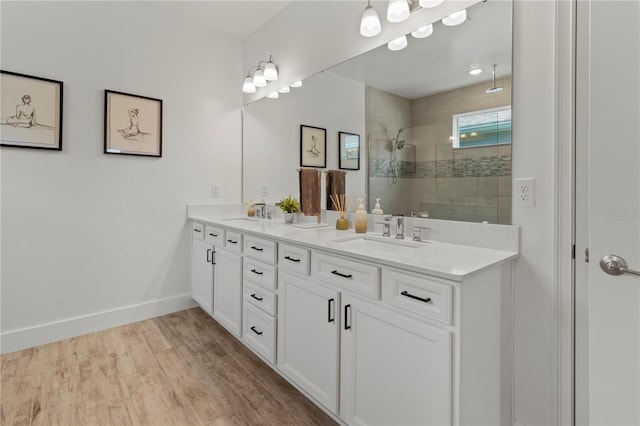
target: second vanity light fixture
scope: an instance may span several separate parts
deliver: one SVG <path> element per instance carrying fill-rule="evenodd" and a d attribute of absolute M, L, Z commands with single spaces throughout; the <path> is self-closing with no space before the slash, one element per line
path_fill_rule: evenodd
<path fill-rule="evenodd" d="M 260 61 L 257 66 L 254 66 L 250 68 L 244 80 L 242 89 L 244 93 L 255 93 L 257 87 L 265 87 L 269 81 L 274 81 L 278 79 L 278 68 L 274 62 L 271 54 L 268 61 Z"/>

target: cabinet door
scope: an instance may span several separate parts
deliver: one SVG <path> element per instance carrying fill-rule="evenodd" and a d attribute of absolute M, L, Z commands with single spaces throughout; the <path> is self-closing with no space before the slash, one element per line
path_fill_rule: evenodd
<path fill-rule="evenodd" d="M 212 245 L 199 239 L 194 238 L 192 245 L 192 267 L 191 286 L 192 298 L 207 312 L 211 314 L 213 310 L 213 287 L 214 277 L 212 260 L 214 249 Z"/>
<path fill-rule="evenodd" d="M 340 416 L 348 423 L 354 425 L 444 425 L 451 423 L 451 339 L 449 331 L 433 327 L 380 307 L 343 295 L 344 312 L 341 329 L 341 387 Z"/>
<path fill-rule="evenodd" d="M 241 255 L 230 252 L 224 249 L 217 249 L 215 256 L 215 275 L 214 298 L 214 311 L 213 316 L 224 326 L 235 335 L 240 336 L 241 332 L 242 304 L 242 259 Z"/>
<path fill-rule="evenodd" d="M 328 409 L 337 413 L 338 393 L 338 380 L 339 306 L 339 293 L 308 281 L 308 277 L 300 277 L 281 270 L 278 280 L 279 292 L 278 315 L 278 367 L 288 376 Z"/>

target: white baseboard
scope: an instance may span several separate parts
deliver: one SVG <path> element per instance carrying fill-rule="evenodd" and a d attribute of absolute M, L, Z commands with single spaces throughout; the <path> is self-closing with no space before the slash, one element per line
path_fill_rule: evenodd
<path fill-rule="evenodd" d="M 190 294 L 184 294 L 161 299 L 92 314 L 6 332 L 0 334 L 0 352 L 4 354 L 82 335 L 144 320 L 195 307 L 197 303 L 192 299 Z"/>

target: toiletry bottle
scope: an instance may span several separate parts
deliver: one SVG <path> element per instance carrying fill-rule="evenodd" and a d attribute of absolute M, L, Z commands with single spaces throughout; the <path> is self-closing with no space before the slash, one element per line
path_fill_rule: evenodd
<path fill-rule="evenodd" d="M 254 217 L 255 215 L 254 201 L 250 198 L 247 205 L 247 216 L 250 217 Z"/>
<path fill-rule="evenodd" d="M 382 208 L 381 210 L 380 202 L 380 198 L 376 198 L 376 203 L 371 213 L 375 215 L 382 215 L 384 214 Z"/>
<path fill-rule="evenodd" d="M 363 205 L 363 200 L 359 198 L 359 204 L 358 208 L 355 213 L 355 224 L 354 228 L 356 233 L 367 233 L 367 213 Z"/>

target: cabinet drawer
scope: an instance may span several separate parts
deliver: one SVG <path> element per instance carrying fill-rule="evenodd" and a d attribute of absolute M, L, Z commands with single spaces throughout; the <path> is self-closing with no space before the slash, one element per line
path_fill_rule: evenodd
<path fill-rule="evenodd" d="M 402 308 L 443 322 L 448 324 L 452 324 L 452 307 L 453 287 L 444 283 L 440 283 L 433 279 L 404 272 L 384 269 L 382 276 L 382 290 L 383 300 L 388 303 Z"/>
<path fill-rule="evenodd" d="M 359 294 L 378 299 L 380 298 L 380 272 L 379 267 L 371 264 L 339 258 L 331 255 L 313 252 L 312 257 L 312 275 L 316 278 L 323 282 L 341 287 L 346 290 Z"/>
<path fill-rule="evenodd" d="M 279 267 L 304 275 L 309 275 L 309 250 L 291 245 L 281 243 L 279 246 L 278 255 L 278 263 Z"/>
<path fill-rule="evenodd" d="M 244 235 L 244 251 L 245 255 L 271 264 L 274 264 L 276 260 L 277 245 L 275 241 L 260 238 L 252 236 Z"/>
<path fill-rule="evenodd" d="M 245 281 L 244 286 L 244 300 L 259 308 L 272 316 L 276 316 L 276 300 L 277 296 L 273 293 L 256 285 L 249 282 Z"/>
<path fill-rule="evenodd" d="M 273 364 L 276 360 L 276 354 L 275 350 L 276 346 L 276 336 L 275 332 L 276 323 L 276 319 L 250 304 L 244 304 L 244 322 L 243 339 L 248 345 Z"/>
<path fill-rule="evenodd" d="M 238 253 L 242 253 L 242 234 L 237 232 L 227 230 L 225 233 L 225 247 L 229 250 Z"/>
<path fill-rule="evenodd" d="M 193 239 L 202 240 L 205 238 L 204 225 L 196 222 L 192 222 L 192 233 Z"/>
<path fill-rule="evenodd" d="M 223 229 L 207 225 L 205 228 L 205 232 L 204 239 L 215 246 L 222 247 L 224 240 L 224 233 Z"/>
<path fill-rule="evenodd" d="M 244 270 L 243 274 L 244 280 L 271 289 L 276 289 L 277 282 L 276 266 L 265 264 L 265 263 L 253 260 L 245 256 L 243 270 Z"/>

